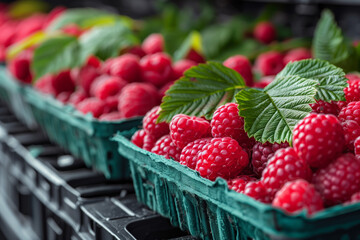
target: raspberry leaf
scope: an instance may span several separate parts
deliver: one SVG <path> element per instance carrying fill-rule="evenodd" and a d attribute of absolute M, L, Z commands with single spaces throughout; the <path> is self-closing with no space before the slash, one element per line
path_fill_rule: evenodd
<path fill-rule="evenodd" d="M 317 81 L 311 80 L 294 75 L 292 76 L 279 76 L 263 90 L 254 89 L 248 88 L 241 91 L 235 96 L 236 100 L 239 105 L 239 115 L 244 117 L 244 128 L 249 137 L 253 137 L 258 141 L 264 143 L 268 141 L 272 143 L 292 142 L 292 132 L 297 122 L 304 118 L 307 114 L 311 112 L 311 107 L 308 105 L 315 102 L 315 98 Z"/>
<path fill-rule="evenodd" d="M 165 96 L 161 105 L 161 111 L 157 120 L 158 122 L 165 121 L 170 122 L 173 116 L 180 113 L 199 117 L 204 116 L 209 120 L 217 107 L 225 103 L 234 101 L 234 97 L 237 92 L 246 87 L 243 79 L 240 74 L 233 70 L 224 66 L 220 63 L 213 62 L 209 62 L 206 64 L 201 64 L 186 71 L 183 78 L 177 80 L 171 88 L 167 91 Z"/>
<path fill-rule="evenodd" d="M 285 68 L 275 77 L 280 78 L 294 76 L 298 76 L 302 78 L 311 79 L 315 80 L 319 83 L 316 86 L 317 92 L 314 98 L 329 101 L 345 101 L 345 98 L 343 90 L 348 85 L 343 70 L 333 65 L 326 61 L 315 59 L 309 59 L 300 61 L 287 64 Z"/>

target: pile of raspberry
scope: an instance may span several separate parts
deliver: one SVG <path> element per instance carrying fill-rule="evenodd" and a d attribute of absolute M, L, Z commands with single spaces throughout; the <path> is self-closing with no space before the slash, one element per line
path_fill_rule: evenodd
<path fill-rule="evenodd" d="M 144 116 L 143 123 L 143 129 L 137 131 L 132 137 L 131 141 L 139 147 L 180 163 L 199 172 L 201 176 L 212 181 L 219 177 L 227 180 L 229 188 L 264 203 L 270 204 L 291 214 L 306 211 L 309 216 L 328 207 L 340 204 L 348 204 L 360 201 L 360 100 L 360 94 L 356 100 L 355 81 L 360 85 L 360 77 L 350 81 L 350 86 L 345 90 L 347 102 L 330 102 L 318 101 L 311 105 L 313 111 L 296 125 L 293 131 L 292 147 L 287 143 L 260 143 L 249 137 L 244 130 L 244 119 L 239 116 L 237 103 L 228 103 L 218 108 L 210 121 L 202 118 L 181 114 L 175 115 L 169 124 L 164 122 L 156 123 L 160 110 L 159 106 L 155 107 Z"/>

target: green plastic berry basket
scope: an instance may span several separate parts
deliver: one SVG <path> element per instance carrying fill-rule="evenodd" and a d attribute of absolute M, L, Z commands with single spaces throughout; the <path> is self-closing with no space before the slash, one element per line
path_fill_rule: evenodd
<path fill-rule="evenodd" d="M 0 98 L 3 102 L 9 106 L 10 110 L 14 113 L 16 117 L 30 128 L 36 128 L 36 122 L 32 114 L 28 105 L 24 100 L 23 95 L 23 90 L 24 86 L 12 77 L 8 71 L 5 65 L 1 64 L 0 67 Z"/>
<path fill-rule="evenodd" d="M 120 133 L 113 138 L 119 145 L 119 152 L 128 158 L 135 189 L 138 200 L 145 204 L 158 213 L 170 219 L 172 224 L 186 230 L 194 236 L 204 239 L 220 239 L 224 240 L 233 239 L 342 239 L 360 239 L 360 204 L 332 207 L 316 214 L 310 218 L 303 212 L 297 215 L 288 215 L 281 210 L 275 208 L 270 205 L 261 203 L 247 196 L 228 189 L 226 181 L 222 179 L 218 179 L 214 182 L 201 177 L 197 172 L 186 167 L 175 161 L 170 160 L 139 148 L 133 144 L 126 138 L 124 133 Z"/>
<path fill-rule="evenodd" d="M 55 142 L 75 156 L 82 159 L 88 167 L 92 167 L 101 172 L 109 179 L 130 179 L 130 173 L 128 160 L 120 156 L 117 150 L 117 144 L 110 140 L 117 131 L 134 129 L 133 131 L 129 131 L 127 137 L 131 135 L 141 123 L 141 117 L 111 122 L 98 121 L 89 114 L 85 115 L 75 110 L 72 106 L 63 104 L 51 96 L 43 94 L 28 86 L 24 88 L 25 101 L 29 104 L 34 117 L 38 124 L 45 132 L 51 141 Z"/>

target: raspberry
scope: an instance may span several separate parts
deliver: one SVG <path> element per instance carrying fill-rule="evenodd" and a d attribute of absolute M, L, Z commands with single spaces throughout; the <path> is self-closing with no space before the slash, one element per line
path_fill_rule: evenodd
<path fill-rule="evenodd" d="M 111 73 L 112 65 L 114 61 L 114 58 L 110 58 L 108 59 L 103 63 L 101 67 L 101 71 L 103 74 L 107 74 L 110 75 Z"/>
<path fill-rule="evenodd" d="M 295 127 L 293 131 L 293 146 L 299 157 L 305 160 L 312 168 L 317 168 L 325 166 L 335 158 L 341 154 L 344 146 L 344 132 L 338 119 L 334 115 L 328 114 L 310 114 L 299 122 Z"/>
<path fill-rule="evenodd" d="M 164 46 L 164 39 L 162 35 L 157 33 L 153 33 L 155 34 L 151 34 L 143 41 L 142 46 L 142 48 L 146 54 L 152 54 L 160 52 L 163 52 Z"/>
<path fill-rule="evenodd" d="M 360 192 L 357 192 L 355 193 L 351 196 L 350 201 L 347 202 L 350 204 L 352 204 L 360 202 Z"/>
<path fill-rule="evenodd" d="M 159 91 L 159 95 L 162 99 L 164 97 L 166 92 L 174 83 L 173 81 L 171 82 L 169 82 L 162 87 Z"/>
<path fill-rule="evenodd" d="M 248 59 L 244 56 L 240 55 L 236 55 L 236 56 L 231 57 L 224 61 L 223 64 L 223 65 L 236 71 L 242 76 L 245 81 L 246 85 L 251 87 L 254 84 L 253 79 L 252 68 L 251 64 Z"/>
<path fill-rule="evenodd" d="M 313 181 L 315 188 L 319 191 L 322 196 L 324 200 L 325 205 L 330 206 L 348 201 L 352 195 L 360 190 L 360 162 L 352 153 L 348 153 L 339 157 L 334 161 L 324 168 L 320 169 L 314 174 Z"/>
<path fill-rule="evenodd" d="M 356 156 L 360 155 L 360 137 L 359 137 L 355 139 L 354 144 L 354 151 L 356 155 Z"/>
<path fill-rule="evenodd" d="M 272 144 L 268 142 L 264 143 L 257 142 L 254 146 L 253 146 L 251 163 L 253 168 L 253 171 L 259 176 L 261 176 L 263 171 L 264 170 L 266 166 L 268 161 L 273 157 L 275 152 L 280 149 L 289 147 L 289 143 L 280 143 L 282 144 L 276 143 Z"/>
<path fill-rule="evenodd" d="M 151 150 L 154 146 L 157 140 L 156 138 L 150 135 L 146 134 L 144 137 L 143 142 L 143 147 L 142 147 L 144 150 L 151 151 Z"/>
<path fill-rule="evenodd" d="M 86 94 L 85 93 L 82 89 L 78 89 L 78 90 L 72 93 L 68 101 L 68 103 L 74 105 L 74 106 L 81 102 L 82 101 L 86 98 Z"/>
<path fill-rule="evenodd" d="M 119 112 L 115 111 L 113 112 L 105 113 L 100 116 L 99 119 L 99 120 L 104 121 L 118 121 L 122 119 L 123 119 L 122 114 Z"/>
<path fill-rule="evenodd" d="M 54 90 L 56 95 L 60 94 L 62 92 L 73 92 L 75 89 L 75 85 L 74 80 L 73 80 L 69 70 L 65 70 L 67 71 L 63 71 L 56 75 L 52 78 L 51 84 Z"/>
<path fill-rule="evenodd" d="M 111 75 L 120 77 L 128 82 L 138 82 L 140 79 L 140 71 L 139 58 L 136 56 L 132 54 L 125 54 L 121 56 L 113 59 L 111 63 L 110 72 Z"/>
<path fill-rule="evenodd" d="M 244 194 L 261 202 L 265 203 L 269 203 L 271 202 L 271 198 L 268 194 L 266 189 L 264 185 L 261 181 L 256 181 L 258 182 L 248 182 L 245 186 L 244 190 L 243 191 Z"/>
<path fill-rule="evenodd" d="M 34 87 L 36 89 L 40 92 L 44 93 L 45 94 L 49 94 L 55 96 L 56 94 L 56 92 L 51 83 L 54 76 L 49 74 L 42 77 L 35 82 Z"/>
<path fill-rule="evenodd" d="M 105 103 L 106 105 L 105 110 L 106 108 L 105 112 L 108 113 L 114 112 L 118 112 L 119 98 L 119 94 L 116 95 L 112 96 L 111 96 L 105 99 Z"/>
<path fill-rule="evenodd" d="M 349 85 L 348 87 L 344 88 L 345 97 L 347 102 L 360 101 L 360 79 L 355 79 L 357 80 L 351 80 L 347 81 Z"/>
<path fill-rule="evenodd" d="M 33 76 L 31 72 L 30 65 L 32 60 L 33 54 L 33 52 L 29 50 L 25 50 L 18 54 L 15 58 L 10 61 L 8 66 L 9 70 L 14 77 L 18 80 L 24 83 L 31 83 L 33 78 Z"/>
<path fill-rule="evenodd" d="M 243 118 L 239 116 L 238 104 L 234 103 L 228 103 L 219 107 L 214 113 L 213 118 L 211 121 L 211 131 L 213 137 L 230 137 L 238 141 L 239 144 L 243 146 L 243 144 L 250 143 L 248 147 L 252 148 L 255 143 L 253 139 L 250 139 L 244 129 L 244 122 Z"/>
<path fill-rule="evenodd" d="M 271 42 L 275 40 L 276 36 L 276 30 L 274 26 L 269 22 L 260 22 L 255 26 L 254 33 L 253 33 L 255 38 L 259 41 L 265 44 L 271 43 Z"/>
<path fill-rule="evenodd" d="M 234 139 L 227 137 L 223 138 L 213 138 L 210 142 L 205 145 L 201 151 L 198 156 L 198 161 L 196 166 L 196 170 L 200 173 L 201 176 L 213 181 L 218 177 L 221 177 L 227 180 L 233 178 L 239 174 L 249 163 L 248 156 L 246 152 L 242 150 L 241 146 Z"/>
<path fill-rule="evenodd" d="M 210 137 L 210 124 L 207 120 L 197 117 L 193 116 L 189 116 L 182 114 L 178 114 L 173 117 L 170 123 L 170 135 L 175 145 L 182 149 L 189 143 L 197 139 L 201 138 Z"/>
<path fill-rule="evenodd" d="M 338 101 L 335 103 L 337 103 L 339 110 L 340 111 L 349 104 L 345 101 Z"/>
<path fill-rule="evenodd" d="M 142 116 L 146 114 L 150 109 L 159 104 L 159 97 L 156 88 L 150 84 L 144 83 L 131 83 L 124 87 L 121 92 L 119 97 L 119 101 L 118 110 L 122 113 L 125 118 L 128 118 L 136 116 Z"/>
<path fill-rule="evenodd" d="M 178 79 L 182 77 L 185 71 L 192 67 L 197 65 L 197 63 L 191 60 L 185 59 L 181 60 L 180 60 L 173 65 L 174 79 Z"/>
<path fill-rule="evenodd" d="M 119 95 L 120 91 L 127 85 L 127 82 L 121 78 L 113 76 L 114 77 L 109 77 L 101 78 L 97 84 L 94 90 L 94 94 L 98 99 L 103 100 L 104 100 L 110 97 Z"/>
<path fill-rule="evenodd" d="M 57 95 L 56 99 L 61 102 L 65 104 L 66 103 L 67 103 L 72 93 L 73 92 L 61 92 L 61 93 Z"/>
<path fill-rule="evenodd" d="M 197 63 L 205 63 L 205 60 L 203 56 L 198 52 L 192 48 L 191 50 L 190 48 L 190 50 L 186 56 L 186 59 L 193 61 Z"/>
<path fill-rule="evenodd" d="M 241 175 L 243 176 L 239 176 L 234 179 L 232 179 L 227 182 L 228 184 L 229 189 L 231 189 L 237 192 L 242 193 L 243 193 L 245 187 L 247 183 L 257 181 L 257 179 L 253 177 L 245 175 Z"/>
<path fill-rule="evenodd" d="M 166 135 L 162 137 L 155 143 L 155 146 L 150 151 L 154 153 L 163 156 L 168 159 L 172 158 L 176 161 L 179 161 L 180 159 L 181 149 L 176 146 L 171 139 L 170 135 Z"/>
<path fill-rule="evenodd" d="M 84 32 L 78 25 L 70 23 L 70 24 L 67 25 L 61 28 L 62 32 L 68 35 L 76 37 L 80 37 Z"/>
<path fill-rule="evenodd" d="M 97 69 L 101 67 L 101 62 L 96 56 L 92 55 L 91 56 L 90 55 L 86 61 L 86 65 L 85 63 L 86 66 L 91 66 Z"/>
<path fill-rule="evenodd" d="M 42 30 L 43 27 L 46 20 L 46 15 L 42 14 L 33 14 L 33 15 L 22 20 L 20 22 L 16 29 L 16 37 L 15 42 L 22 40 L 32 34 L 38 31 Z"/>
<path fill-rule="evenodd" d="M 172 80 L 173 76 L 173 72 L 171 64 L 171 59 L 167 54 L 163 53 L 155 53 L 157 54 L 148 55 L 144 57 L 140 60 L 140 64 L 142 71 L 142 77 L 143 81 L 151 83 L 158 87 L 160 87 Z"/>
<path fill-rule="evenodd" d="M 126 53 L 132 54 L 139 57 L 140 58 L 144 57 L 146 54 L 143 49 L 139 46 L 134 46 L 130 47 L 130 48 L 126 50 Z"/>
<path fill-rule="evenodd" d="M 298 179 L 304 179 L 308 180 L 310 171 L 308 166 L 304 160 L 300 159 L 293 148 L 289 147 L 290 148 L 281 149 L 277 151 L 273 157 L 269 160 L 267 165 L 262 174 L 262 181 L 269 194 L 270 197 L 274 197 L 276 193 L 286 182 Z"/>
<path fill-rule="evenodd" d="M 186 145 L 182 150 L 180 158 L 180 164 L 185 165 L 192 169 L 195 169 L 198 160 L 198 156 L 199 154 L 202 150 L 205 145 L 211 141 L 211 138 L 200 138 L 202 139 L 198 139 Z"/>
<path fill-rule="evenodd" d="M 76 79 L 77 84 L 83 89 L 87 96 L 91 95 L 90 94 L 90 92 L 91 86 L 94 81 L 100 74 L 99 69 L 96 68 L 92 66 L 84 66 L 80 68 Z"/>
<path fill-rule="evenodd" d="M 350 102 L 346 107 L 342 108 L 338 116 L 339 120 L 342 121 L 349 120 L 353 120 L 357 122 L 360 126 L 360 101 L 355 101 L 357 102 Z"/>
<path fill-rule="evenodd" d="M 337 116 L 340 111 L 339 106 L 338 108 L 337 102 L 329 102 L 331 103 L 321 100 L 316 100 L 316 103 L 310 104 L 310 105 L 312 109 L 312 113 L 313 113 L 332 114 L 336 116 Z"/>
<path fill-rule="evenodd" d="M 296 213 L 306 209 L 309 216 L 316 212 L 320 211 L 324 208 L 323 205 L 323 201 L 320 194 L 316 191 L 314 186 L 306 181 L 301 179 L 292 181 L 285 184 L 277 193 L 272 203 L 273 207 L 278 207 L 282 209 L 289 213 Z"/>
<path fill-rule="evenodd" d="M 341 122 L 341 123 L 344 133 L 346 147 L 351 151 L 354 151 L 354 142 L 356 138 L 360 136 L 360 127 L 358 123 L 352 120 L 347 120 L 343 122 Z"/>
<path fill-rule="evenodd" d="M 286 53 L 286 54 L 284 58 L 284 65 L 286 65 L 290 62 L 293 62 L 302 60 L 312 58 L 312 56 L 311 51 L 305 48 L 295 48 L 297 49 L 293 49 Z"/>
<path fill-rule="evenodd" d="M 136 131 L 131 138 L 131 142 L 137 146 L 141 148 L 142 148 L 144 143 L 144 139 L 146 135 L 146 133 L 143 129 L 139 129 L 141 130 Z"/>
<path fill-rule="evenodd" d="M 349 73 L 344 76 L 350 81 L 356 81 L 360 80 L 360 74 L 358 73 Z"/>
<path fill-rule="evenodd" d="M 271 51 L 259 55 L 256 61 L 255 68 L 259 71 L 265 76 L 274 75 L 278 74 L 284 67 L 283 61 L 283 57 L 281 53 L 275 51 Z"/>
<path fill-rule="evenodd" d="M 76 105 L 77 110 L 85 114 L 90 113 L 92 113 L 93 117 L 97 118 L 104 113 L 105 107 L 105 103 L 102 101 L 96 98 L 87 98 Z"/>
<path fill-rule="evenodd" d="M 275 77 L 276 76 L 264 76 L 266 77 L 262 77 L 259 82 L 255 82 L 254 86 L 255 88 L 259 88 L 263 89 L 264 88 L 272 82 Z"/>
<path fill-rule="evenodd" d="M 165 135 L 169 134 L 169 124 L 165 122 L 157 123 L 156 122 L 159 115 L 160 110 L 161 110 L 159 106 L 156 106 L 146 113 L 145 117 L 143 119 L 143 128 L 146 132 L 148 134 L 153 136 L 157 139 Z"/>

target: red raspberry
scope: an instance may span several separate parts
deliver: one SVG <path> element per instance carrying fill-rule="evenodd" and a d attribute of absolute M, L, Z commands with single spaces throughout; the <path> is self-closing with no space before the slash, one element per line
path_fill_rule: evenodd
<path fill-rule="evenodd" d="M 335 103 L 337 103 L 339 110 L 340 111 L 349 104 L 345 101 L 338 101 Z"/>
<path fill-rule="evenodd" d="M 259 82 L 255 82 L 254 87 L 255 88 L 260 88 L 262 89 L 269 85 L 273 80 L 276 77 L 274 76 L 265 76 L 261 78 Z"/>
<path fill-rule="evenodd" d="M 70 24 L 67 25 L 61 28 L 62 32 L 68 35 L 76 37 L 80 37 L 84 32 L 78 25 L 70 23 Z"/>
<path fill-rule="evenodd" d="M 234 179 L 232 179 L 227 182 L 228 184 L 229 189 L 231 189 L 237 192 L 242 193 L 243 193 L 245 187 L 247 183 L 252 182 L 258 181 L 257 180 L 257 179 L 253 177 L 246 175 L 241 175 L 243 176 L 239 176 Z"/>
<path fill-rule="evenodd" d="M 311 51 L 305 48 L 295 48 L 297 49 L 293 49 L 286 53 L 286 54 L 284 58 L 284 65 L 286 65 L 290 62 L 293 62 L 302 60 L 312 58 L 312 56 Z"/>
<path fill-rule="evenodd" d="M 346 107 L 342 108 L 338 116 L 339 120 L 342 121 L 349 120 L 353 120 L 357 122 L 360 126 L 360 101 L 355 101 L 357 102 L 350 102 Z"/>
<path fill-rule="evenodd" d="M 111 96 L 105 99 L 106 108 L 105 112 L 108 113 L 114 112 L 118 112 L 119 98 L 119 94 L 113 96 Z"/>
<path fill-rule="evenodd" d="M 251 163 L 253 168 L 253 171 L 259 176 L 261 176 L 263 171 L 264 170 L 266 166 L 268 161 L 273 157 L 275 152 L 280 149 L 289 147 L 289 143 L 280 143 L 282 144 L 276 143 L 272 144 L 268 142 L 264 143 L 257 142 L 254 146 L 253 146 Z"/>
<path fill-rule="evenodd" d="M 140 64 L 142 71 L 142 79 L 146 82 L 152 83 L 153 84 L 158 87 L 160 87 L 172 80 L 173 76 L 173 73 L 171 59 L 167 54 L 163 53 L 155 53 L 157 54 L 148 55 L 142 58 L 140 62 Z"/>
<path fill-rule="evenodd" d="M 350 81 L 356 81 L 360 80 L 360 74 L 358 73 L 349 73 L 344 76 Z"/>
<path fill-rule="evenodd" d="M 360 192 L 357 192 L 355 193 L 351 196 L 350 201 L 347 202 L 350 204 L 352 204 L 360 202 Z"/>
<path fill-rule="evenodd" d="M 77 110 L 85 114 L 90 113 L 96 118 L 97 118 L 104 113 L 105 107 L 105 103 L 102 101 L 96 98 L 88 98 L 76 105 Z"/>
<path fill-rule="evenodd" d="M 78 89 L 78 90 L 72 93 L 68 101 L 68 103 L 74 105 L 74 106 L 81 102 L 82 101 L 86 98 L 86 94 L 85 93 L 82 89 Z"/>
<path fill-rule="evenodd" d="M 186 59 L 193 61 L 197 63 L 205 63 L 205 59 L 200 53 L 196 51 L 193 48 L 191 49 L 190 50 L 186 56 Z"/>
<path fill-rule="evenodd" d="M 25 50 L 18 54 L 15 58 L 10 61 L 8 66 L 9 70 L 14 77 L 18 80 L 24 83 L 31 83 L 33 79 L 33 75 L 32 75 L 30 67 L 33 55 L 33 52 L 30 50 Z"/>
<path fill-rule="evenodd" d="M 76 79 L 77 84 L 82 88 L 87 95 L 88 97 L 90 94 L 90 92 L 91 86 L 94 81 L 100 74 L 99 69 L 96 68 L 92 66 L 84 66 L 80 68 Z"/>
<path fill-rule="evenodd" d="M 251 87 L 254 83 L 253 79 L 252 68 L 251 64 L 248 59 L 244 56 L 240 55 L 236 55 L 236 56 L 231 57 L 224 61 L 223 65 L 236 71 L 242 76 L 247 86 Z"/>
<path fill-rule="evenodd" d="M 125 54 L 121 56 L 113 59 L 111 63 L 110 72 L 111 75 L 120 77 L 128 82 L 138 82 L 140 79 L 140 71 L 139 58 L 136 56 L 132 54 Z"/>
<path fill-rule="evenodd" d="M 360 101 L 360 79 L 355 79 L 357 80 L 351 80 L 347 81 L 349 85 L 348 87 L 344 88 L 345 97 L 347 102 Z"/>
<path fill-rule="evenodd" d="M 62 92 L 73 92 L 75 89 L 75 85 L 74 80 L 73 80 L 69 70 L 65 70 L 67 71 L 63 71 L 53 77 L 51 83 L 56 95 L 60 94 Z"/>
<path fill-rule="evenodd" d="M 55 96 L 56 94 L 56 92 L 51 83 L 54 76 L 52 75 L 46 75 L 42 77 L 35 82 L 34 87 L 36 89 L 40 92 L 44 93 L 45 94 L 49 94 Z"/>
<path fill-rule="evenodd" d="M 154 146 L 157 140 L 156 138 L 150 135 L 146 134 L 144 137 L 143 143 L 143 147 L 142 147 L 144 150 L 151 151 L 151 150 Z"/>
<path fill-rule="evenodd" d="M 127 82 L 121 78 L 113 76 L 114 77 L 104 77 L 99 80 L 100 81 L 96 83 L 96 86 L 94 90 L 94 95 L 101 100 L 104 100 L 110 97 L 119 95 L 120 91 L 127 85 Z"/>
<path fill-rule="evenodd" d="M 208 137 L 210 136 L 210 123 L 205 119 L 193 116 L 189 116 L 182 114 L 178 114 L 173 117 L 170 123 L 170 134 L 172 139 L 176 146 L 182 149 L 189 143 L 195 141 L 196 139 Z"/>
<path fill-rule="evenodd" d="M 144 57 L 146 54 L 143 49 L 139 46 L 134 46 L 130 47 L 130 48 L 126 50 L 126 53 L 132 54 L 139 57 L 140 58 Z"/>
<path fill-rule="evenodd" d="M 85 63 L 86 66 L 91 66 L 97 69 L 101 67 L 101 62 L 96 56 L 92 55 L 91 56 L 90 55 L 86 61 L 86 65 Z"/>
<path fill-rule="evenodd" d="M 214 138 L 208 143 L 204 146 L 202 151 L 198 154 L 198 161 L 196 166 L 196 170 L 200 173 L 201 176 L 210 180 L 213 181 L 218 177 L 221 177 L 227 180 L 235 177 L 247 166 L 249 162 L 247 153 L 243 151 L 240 145 L 234 139 L 227 137 L 223 138 Z"/>
<path fill-rule="evenodd" d="M 276 36 L 276 30 L 274 26 L 269 22 L 260 22 L 255 26 L 254 33 L 254 37 L 259 41 L 265 44 L 271 43 L 271 42 L 275 40 Z"/>
<path fill-rule="evenodd" d="M 38 31 L 42 30 L 43 27 L 46 20 L 46 15 L 37 13 L 30 16 L 21 20 L 20 21 L 20 22 L 15 31 L 16 31 L 16 37 L 15 42 L 22 40 L 32 34 Z"/>
<path fill-rule="evenodd" d="M 360 127 L 358 123 L 352 120 L 347 120 L 343 122 L 341 122 L 341 124 L 344 132 L 345 142 L 346 146 L 348 150 L 353 151 L 354 151 L 354 142 L 356 138 L 360 136 Z"/>
<path fill-rule="evenodd" d="M 313 113 L 332 114 L 336 116 L 339 114 L 340 110 L 337 104 L 337 102 L 328 102 L 321 100 L 316 100 L 316 103 L 310 104 L 310 105 L 312 109 L 312 113 Z"/>
<path fill-rule="evenodd" d="M 156 122 L 159 115 L 160 110 L 161 110 L 159 106 L 156 106 L 146 113 L 145 117 L 143 119 L 143 128 L 146 132 L 148 134 L 153 136 L 157 139 L 165 135 L 169 134 L 170 130 L 169 129 L 169 124 L 165 122 L 157 123 Z"/>
<path fill-rule="evenodd" d="M 328 114 L 310 114 L 299 122 L 295 127 L 293 131 L 293 146 L 299 157 L 303 159 L 313 168 L 317 168 L 325 166 L 335 158 L 340 155 L 343 149 L 345 140 L 343 130 L 339 121 L 334 115 Z"/>
<path fill-rule="evenodd" d="M 146 133 L 143 129 L 139 129 L 141 130 L 136 131 L 131 138 L 131 142 L 137 146 L 141 148 L 142 148 L 144 143 L 144 139 L 146 135 Z"/>
<path fill-rule="evenodd" d="M 57 95 L 56 99 L 61 102 L 65 104 L 66 103 L 67 103 L 72 93 L 73 92 L 61 92 L 61 93 Z"/>
<path fill-rule="evenodd" d="M 290 148 L 281 149 L 277 151 L 273 157 L 269 160 L 267 165 L 262 174 L 262 181 L 269 194 L 269 196 L 274 197 L 276 193 L 286 182 L 298 179 L 304 179 L 308 180 L 310 171 L 309 167 L 304 160 L 300 159 L 293 148 L 289 147 Z"/>
<path fill-rule="evenodd" d="M 213 137 L 230 137 L 238 141 L 239 144 L 243 146 L 243 144 L 250 143 L 248 147 L 252 148 L 255 143 L 253 139 L 254 138 L 250 139 L 244 129 L 244 122 L 243 118 L 239 116 L 238 104 L 234 103 L 228 103 L 219 107 L 214 113 L 213 118 L 211 121 L 211 131 Z"/>
<path fill-rule="evenodd" d="M 320 194 L 316 191 L 314 186 L 306 181 L 301 179 L 292 181 L 285 184 L 277 193 L 272 203 L 273 207 L 278 207 L 284 210 L 289 213 L 296 213 L 306 209 L 309 216 L 316 212 L 320 211 L 324 208 L 322 199 Z"/>
<path fill-rule="evenodd" d="M 107 74 L 110 75 L 111 73 L 112 66 L 114 59 L 115 58 L 110 58 L 108 59 L 103 63 L 101 67 L 101 71 L 103 74 Z"/>
<path fill-rule="evenodd" d="M 143 41 L 142 46 L 142 48 L 146 54 L 152 54 L 160 52 L 163 52 L 164 48 L 164 39 L 162 35 L 157 33 L 154 33 L 150 35 Z"/>
<path fill-rule="evenodd" d="M 360 155 L 360 137 L 359 137 L 355 139 L 354 144 L 354 151 L 356 155 L 356 156 Z"/>
<path fill-rule="evenodd" d="M 122 114 L 119 112 L 115 111 L 113 112 L 105 113 L 100 116 L 99 119 L 99 120 L 104 121 L 118 121 L 122 119 L 123 119 Z"/>
<path fill-rule="evenodd" d="M 323 198 L 326 205 L 330 206 L 345 202 L 349 200 L 354 193 L 360 191 L 360 162 L 352 153 L 348 153 L 339 157 L 334 161 L 324 168 L 320 169 L 314 174 L 313 181 L 315 188 L 319 191 Z"/>
<path fill-rule="evenodd" d="M 162 87 L 159 91 L 159 95 L 162 99 L 164 97 L 166 92 L 174 83 L 173 81 L 171 82 L 169 82 Z"/>
<path fill-rule="evenodd" d="M 136 116 L 142 116 L 146 114 L 150 109 L 159 104 L 159 97 L 156 88 L 150 84 L 144 83 L 131 83 L 124 87 L 121 92 L 119 97 L 119 101 L 118 110 L 122 113 L 125 118 L 128 118 Z"/>
<path fill-rule="evenodd" d="M 170 135 L 166 135 L 162 137 L 155 143 L 155 146 L 150 151 L 154 153 L 163 156 L 168 159 L 172 158 L 176 161 L 179 161 L 180 159 L 181 149 L 176 146 L 171 139 Z"/>
<path fill-rule="evenodd" d="M 180 60 L 173 65 L 174 79 L 176 79 L 176 80 L 180 78 L 184 75 L 184 72 L 192 67 L 197 65 L 197 63 L 191 60 L 185 59 L 181 59 L 183 60 Z"/>
<path fill-rule="evenodd" d="M 258 182 L 248 182 L 245 187 L 243 191 L 244 194 L 258 201 L 265 203 L 271 203 L 271 198 L 268 194 L 266 189 L 264 185 L 261 181 L 256 181 Z"/>
<path fill-rule="evenodd" d="M 195 169 L 198 160 L 198 156 L 199 154 L 202 150 L 205 145 L 211 141 L 211 138 L 200 138 L 202 139 L 198 139 L 186 145 L 182 150 L 180 158 L 180 164 L 185 165 L 192 169 Z"/>
<path fill-rule="evenodd" d="M 283 55 L 280 53 L 275 51 L 271 51 L 259 55 L 256 61 L 255 68 L 261 72 L 264 76 L 275 75 L 279 73 L 284 67 L 283 60 Z"/>

